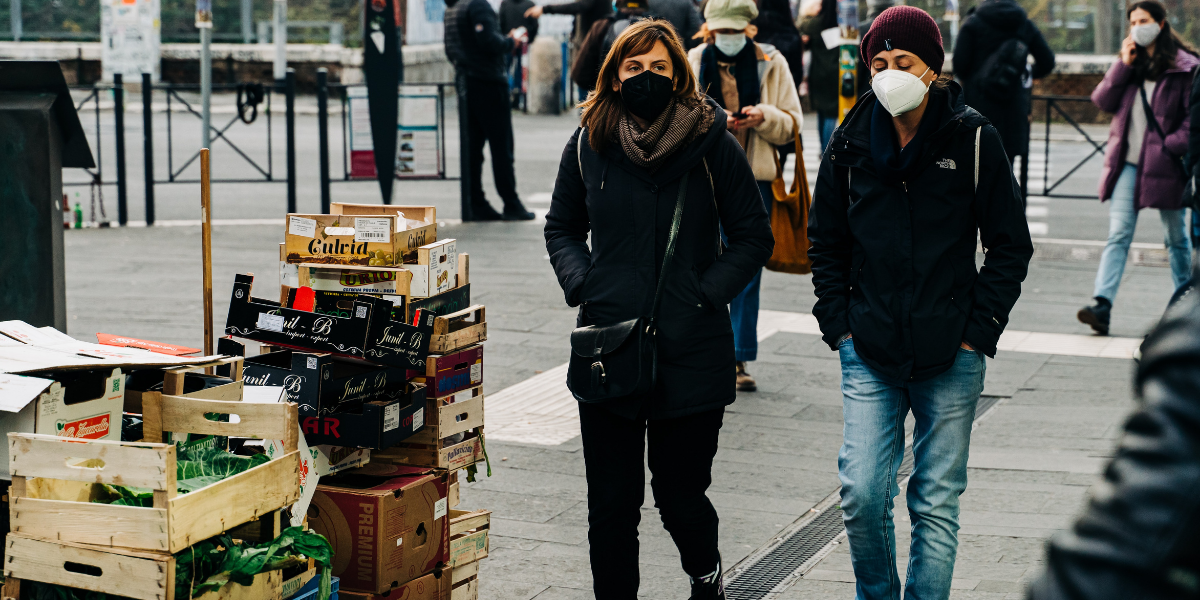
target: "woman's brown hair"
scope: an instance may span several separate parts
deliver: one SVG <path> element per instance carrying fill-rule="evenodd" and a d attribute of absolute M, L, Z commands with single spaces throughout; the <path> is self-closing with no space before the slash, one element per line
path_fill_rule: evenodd
<path fill-rule="evenodd" d="M 624 109 L 619 91 L 613 90 L 613 83 L 619 81 L 619 68 L 626 58 L 643 55 L 651 51 L 657 42 L 662 42 L 671 58 L 673 67 L 673 86 L 675 98 L 685 102 L 701 102 L 695 76 L 691 71 L 683 45 L 672 25 L 668 21 L 659 19 L 644 19 L 628 26 L 615 40 L 599 71 L 594 89 L 582 104 L 582 125 L 587 128 L 589 145 L 598 153 L 603 151 L 616 130 Z"/>
<path fill-rule="evenodd" d="M 1179 49 L 1194 55 L 1198 52 L 1176 33 L 1172 29 L 1164 6 L 1156 0 L 1142 0 L 1129 5 L 1126 12 L 1127 22 L 1133 11 L 1140 9 L 1146 11 L 1162 27 L 1154 43 L 1155 49 L 1153 56 L 1148 56 L 1147 52 L 1139 50 L 1136 55 L 1132 64 L 1139 79 L 1157 80 L 1162 74 L 1174 67 Z"/>

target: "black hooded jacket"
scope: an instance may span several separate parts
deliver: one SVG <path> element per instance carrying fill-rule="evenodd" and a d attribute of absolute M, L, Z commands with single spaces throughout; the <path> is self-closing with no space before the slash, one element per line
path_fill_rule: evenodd
<path fill-rule="evenodd" d="M 470 78 L 498 82 L 507 81 L 507 57 L 513 50 L 514 40 L 501 34 L 497 15 L 487 0 L 446 0 L 447 8 L 444 19 L 444 41 L 447 57 L 457 70 Z"/>
<path fill-rule="evenodd" d="M 1039 79 L 1051 73 L 1055 65 L 1055 55 L 1036 26 L 1028 19 L 1025 11 L 1013 0 L 987 0 L 978 6 L 962 25 L 952 57 L 954 75 L 962 84 L 966 93 L 966 103 L 984 115 L 1000 133 L 1009 158 L 1016 155 L 1028 156 L 1029 138 L 1029 115 L 1031 111 L 1032 88 L 1019 89 L 1007 98 L 992 97 L 980 90 L 976 77 L 986 60 L 1008 40 L 1016 38 L 1025 43 L 1033 60 L 1031 79 Z"/>
<path fill-rule="evenodd" d="M 628 160 L 619 143 L 610 143 L 603 154 L 597 154 L 587 142 L 587 130 L 577 130 L 564 149 L 545 227 L 547 251 L 569 307 L 580 306 L 578 325 L 608 325 L 650 314 L 682 175 L 689 172 L 686 199 L 675 254 L 659 314 L 658 347 L 658 389 L 647 397 L 619 399 L 606 403 L 615 412 L 631 418 L 644 409 L 651 419 L 674 418 L 727 406 L 735 399 L 735 364 L 732 329 L 727 305 L 741 292 L 771 255 L 774 241 L 756 182 L 742 148 L 726 129 L 726 115 L 720 108 L 709 131 L 678 151 L 653 172 Z M 727 247 L 721 252 L 718 223 L 728 238 Z"/>
<path fill-rule="evenodd" d="M 931 88 L 929 103 L 941 103 L 939 111 L 929 107 L 925 113 L 941 119 L 925 138 L 917 163 L 900 183 L 886 184 L 878 177 L 871 153 L 871 116 L 878 99 L 869 91 L 861 97 L 833 137 L 821 164 L 808 226 L 816 302 L 813 310 L 826 342 L 833 348 L 843 335 L 853 333 L 855 350 L 869 366 L 898 382 L 930 379 L 951 367 L 961 341 L 991 357 L 1019 294 L 1033 250 L 1020 193 L 996 131 L 979 113 L 964 104 L 960 88 L 952 81 L 946 89 Z M 982 269 L 976 270 L 977 233 L 986 254 Z M 975 183 L 977 131 L 979 143 L 979 177 Z"/>
<path fill-rule="evenodd" d="M 1127 420 L 1115 453 L 1087 502 L 1083 512 L 1070 529 L 1055 536 L 1048 546 L 1044 573 L 1030 585 L 1029 600 L 1162 600 L 1200 597 L 1200 296 L 1194 288 L 1172 305 L 1142 345 L 1136 383 L 1140 406 Z M 1200 275 L 1199 263 L 1193 261 L 1193 281 Z"/>

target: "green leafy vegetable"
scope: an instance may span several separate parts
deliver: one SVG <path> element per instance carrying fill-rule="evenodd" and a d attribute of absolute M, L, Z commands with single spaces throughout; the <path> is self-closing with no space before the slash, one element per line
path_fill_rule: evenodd
<path fill-rule="evenodd" d="M 264 454 L 249 456 L 239 456 L 220 448 L 194 448 L 183 458 L 176 460 L 177 471 L 176 476 L 177 490 L 181 493 L 189 493 L 266 463 L 271 459 Z M 153 491 L 149 489 L 112 485 L 104 485 L 108 495 L 107 501 L 98 499 L 97 502 L 123 506 L 153 507 Z"/>

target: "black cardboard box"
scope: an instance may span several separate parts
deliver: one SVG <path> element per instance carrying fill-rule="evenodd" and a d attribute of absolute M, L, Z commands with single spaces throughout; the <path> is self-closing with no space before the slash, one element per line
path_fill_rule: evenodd
<path fill-rule="evenodd" d="M 421 384 L 411 383 L 390 397 L 362 403 L 356 410 L 337 412 L 322 416 L 300 416 L 300 427 L 309 446 L 325 444 L 347 447 L 368 448 L 374 450 L 387 449 L 416 433 L 424 426 L 426 401 L 425 386 Z"/>

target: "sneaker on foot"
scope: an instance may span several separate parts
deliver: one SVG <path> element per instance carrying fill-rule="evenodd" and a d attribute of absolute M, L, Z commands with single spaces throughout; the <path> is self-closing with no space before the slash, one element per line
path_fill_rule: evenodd
<path fill-rule="evenodd" d="M 698 578 L 693 578 L 689 577 L 691 584 L 691 594 L 689 600 L 725 600 L 725 595 L 722 578 L 724 573 L 719 561 L 716 571 L 706 576 Z"/>
<path fill-rule="evenodd" d="M 746 370 L 746 362 L 736 362 L 736 387 L 737 391 L 751 392 L 756 391 L 756 381 L 750 376 Z"/>
<path fill-rule="evenodd" d="M 535 214 L 527 210 L 519 200 L 506 204 L 503 211 L 503 216 L 504 220 L 515 221 L 531 220 L 535 219 Z"/>
<path fill-rule="evenodd" d="M 472 216 L 474 221 L 495 221 L 502 220 L 504 217 L 498 212 L 486 201 L 472 203 Z"/>
<path fill-rule="evenodd" d="M 1077 316 L 1079 321 L 1090 326 L 1097 333 L 1101 335 L 1108 335 L 1109 331 L 1110 320 L 1112 304 L 1108 299 L 1101 297 L 1095 297 L 1096 303 L 1091 306 L 1086 306 L 1078 311 Z"/>

